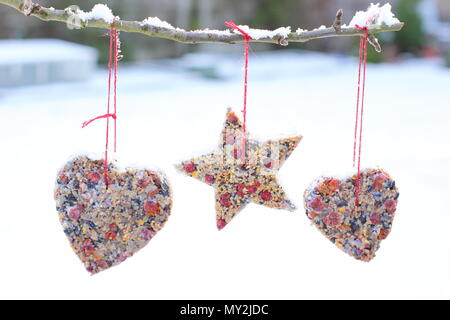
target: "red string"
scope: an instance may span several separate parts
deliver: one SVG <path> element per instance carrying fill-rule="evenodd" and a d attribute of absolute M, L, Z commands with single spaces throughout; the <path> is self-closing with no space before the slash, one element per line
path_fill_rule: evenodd
<path fill-rule="evenodd" d="M 114 20 L 110 28 L 110 43 L 109 50 L 108 73 L 108 93 L 107 110 L 107 114 L 111 113 L 110 112 L 110 107 L 111 85 L 112 62 L 113 55 L 113 51 L 114 33 L 113 34 L 114 26 Z M 107 117 L 106 133 L 105 146 L 104 172 L 104 176 L 106 187 L 108 187 L 108 177 L 107 173 L 108 165 L 108 160 L 109 138 L 109 117 Z"/>
<path fill-rule="evenodd" d="M 359 99 L 360 95 L 361 71 L 362 63 L 362 59 L 363 55 L 362 54 L 363 46 L 363 42 L 364 40 L 362 36 L 360 39 L 359 55 L 358 74 L 357 96 L 356 110 L 355 125 L 354 136 L 353 157 L 353 167 L 355 167 L 356 156 L 357 140 L 358 125 L 359 113 L 359 104 L 360 100 Z"/>
<path fill-rule="evenodd" d="M 83 121 L 82 128 L 84 128 L 94 121 L 99 119 L 113 117 L 111 118 L 116 119 L 116 115 L 114 114 L 104 114 L 106 115 L 102 115 L 94 118 L 84 122 Z"/>
<path fill-rule="evenodd" d="M 114 33 L 114 118 L 113 116 L 114 122 L 114 152 L 116 152 L 117 142 L 117 138 L 116 140 L 117 134 L 117 125 L 116 121 L 117 113 L 117 78 L 118 58 L 118 34 L 116 29 L 115 28 L 113 29 Z"/>
<path fill-rule="evenodd" d="M 356 147 L 358 143 L 359 148 L 358 152 L 357 173 L 355 191 L 356 205 L 359 205 L 360 184 L 361 166 L 362 133 L 363 125 L 364 104 L 365 96 L 366 71 L 367 67 L 367 44 L 369 35 L 367 27 L 361 27 L 358 25 L 356 25 L 357 28 L 365 31 L 365 35 L 360 38 L 359 58 L 358 73 L 358 80 L 357 97 L 356 110 L 355 129 L 354 138 L 353 161 L 353 166 L 355 166 L 356 154 Z M 363 64 L 363 69 L 362 90 L 361 87 L 361 68 Z M 357 133 L 359 127 L 359 138 Z"/>
<path fill-rule="evenodd" d="M 249 34 L 240 28 L 231 20 L 225 22 L 225 25 L 239 32 L 244 36 L 245 44 L 245 53 L 244 76 L 244 100 L 242 113 L 243 113 L 243 130 L 242 153 L 242 161 L 244 165 L 246 162 L 246 132 L 247 128 L 246 124 L 247 118 L 247 99 L 248 77 L 248 67 L 249 43 L 252 38 L 251 38 Z"/>
<path fill-rule="evenodd" d="M 106 118 L 107 121 L 106 128 L 105 157 L 104 158 L 104 178 L 106 186 L 108 187 L 108 160 L 109 138 L 109 118 L 113 118 L 114 122 L 114 152 L 116 152 L 116 139 L 117 135 L 116 126 L 117 113 L 116 102 L 117 75 L 118 55 L 118 35 L 117 31 L 114 26 L 114 20 L 110 27 L 110 38 L 109 51 L 108 74 L 108 90 L 107 109 L 107 113 L 84 122 L 83 121 L 82 128 L 84 128 L 91 123 L 97 120 Z M 113 101 L 114 107 L 114 113 L 110 113 L 111 91 L 111 82 L 112 72 L 114 72 L 114 88 L 113 93 L 114 97 Z"/>

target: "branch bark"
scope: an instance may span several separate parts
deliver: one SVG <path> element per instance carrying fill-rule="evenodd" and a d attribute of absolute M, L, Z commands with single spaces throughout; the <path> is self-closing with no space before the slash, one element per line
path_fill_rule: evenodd
<path fill-rule="evenodd" d="M 125 32 L 139 33 L 152 37 L 168 39 L 184 43 L 225 43 L 232 44 L 244 41 L 244 37 L 240 34 L 231 32 L 217 32 L 206 29 L 205 30 L 187 31 L 182 29 L 157 26 L 137 21 L 116 20 L 115 25 L 117 30 Z M 63 10 L 58 10 L 51 8 L 47 8 L 28 0 L 0 0 L 0 3 L 11 7 L 23 13 L 28 16 L 33 16 L 45 21 L 54 21 L 61 22 L 71 25 L 75 21 L 79 22 L 78 27 L 84 28 L 87 27 L 105 29 L 109 29 L 110 25 L 105 21 L 101 19 L 93 19 L 81 21 L 77 13 L 73 11 L 70 7 Z M 295 32 L 291 32 L 287 37 L 279 36 L 272 37 L 268 36 L 257 39 L 252 39 L 251 42 L 260 42 L 286 45 L 290 42 L 306 42 L 315 39 L 332 37 L 353 36 L 360 36 L 365 34 L 364 31 L 354 27 L 340 27 L 342 12 L 338 11 L 336 19 L 332 26 L 327 28 L 320 28 L 312 30 L 303 30 Z M 394 31 L 398 31 L 402 29 L 404 23 L 399 23 L 391 26 L 369 26 L 369 33 L 372 39 L 376 39 L 374 34 L 382 32 Z M 375 41 L 370 42 L 378 50 L 379 48 L 374 45 Z"/>

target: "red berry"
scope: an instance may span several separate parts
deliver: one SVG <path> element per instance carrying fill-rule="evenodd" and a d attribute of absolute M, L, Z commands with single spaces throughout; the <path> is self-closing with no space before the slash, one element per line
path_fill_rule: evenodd
<path fill-rule="evenodd" d="M 69 179 L 68 178 L 66 175 L 62 174 L 58 177 L 58 181 L 63 184 L 67 184 Z"/>
<path fill-rule="evenodd" d="M 217 222 L 217 228 L 220 230 L 222 230 L 227 224 L 225 220 L 223 219 L 218 219 Z"/>
<path fill-rule="evenodd" d="M 70 218 L 74 220 L 78 220 L 79 219 L 81 215 L 81 210 L 77 207 L 73 207 L 75 208 L 71 208 L 68 212 L 69 219 Z"/>
<path fill-rule="evenodd" d="M 116 233 L 112 231 L 108 231 L 105 235 L 105 239 L 110 240 L 116 240 L 117 235 Z"/>
<path fill-rule="evenodd" d="M 161 187 L 161 182 L 158 176 L 150 171 L 148 170 L 147 169 L 147 173 L 150 179 L 151 179 L 151 184 L 152 182 L 155 186 L 160 187 Z"/>
<path fill-rule="evenodd" d="M 325 179 L 317 188 L 318 192 L 324 194 L 329 195 L 333 193 L 339 189 L 340 185 L 340 180 L 329 178 L 331 179 Z"/>
<path fill-rule="evenodd" d="M 272 199 L 272 195 L 270 191 L 266 190 L 265 190 L 260 193 L 260 198 L 264 201 L 270 201 Z"/>
<path fill-rule="evenodd" d="M 238 121 L 238 117 L 232 112 L 228 114 L 227 119 L 230 123 L 236 123 Z"/>
<path fill-rule="evenodd" d="M 396 210 L 397 201 L 390 199 L 389 199 L 385 201 L 384 205 L 386 209 L 386 210 L 389 214 L 393 214 Z"/>
<path fill-rule="evenodd" d="M 376 225 L 381 223 L 381 215 L 378 213 L 376 212 L 370 215 L 370 220 L 372 224 Z"/>
<path fill-rule="evenodd" d="M 138 186 L 141 188 L 145 188 L 150 185 L 150 180 L 145 178 L 141 178 L 143 179 L 139 179 L 138 182 Z"/>
<path fill-rule="evenodd" d="M 244 197 L 245 193 L 244 194 L 244 189 L 247 187 L 244 185 L 240 184 L 239 186 L 238 184 L 236 188 L 238 196 L 240 197 Z"/>
<path fill-rule="evenodd" d="M 88 239 L 85 239 L 82 246 L 82 250 L 83 250 L 85 255 L 88 256 L 94 253 L 94 246 L 93 242 L 90 238 L 86 238 Z"/>
<path fill-rule="evenodd" d="M 335 212 L 331 212 L 323 219 L 325 223 L 328 227 L 332 227 L 336 226 L 340 224 L 340 217 L 339 213 Z"/>
<path fill-rule="evenodd" d="M 160 213 L 160 205 L 156 202 L 152 201 L 148 201 L 144 203 L 144 208 L 147 217 L 154 216 Z"/>
<path fill-rule="evenodd" d="M 253 184 L 255 185 L 248 186 L 246 187 L 247 189 L 248 194 L 252 194 L 256 192 L 259 186 L 258 184 Z"/>
<path fill-rule="evenodd" d="M 322 198 L 319 196 L 320 197 L 316 197 L 311 203 L 311 207 L 316 211 L 321 211 L 325 208 L 325 204 L 322 202 Z"/>
<path fill-rule="evenodd" d="M 184 169 L 187 173 L 191 173 L 195 171 L 196 171 L 196 165 L 194 163 L 190 162 L 184 165 Z"/>
<path fill-rule="evenodd" d="M 87 174 L 87 178 L 92 182 L 90 183 L 96 184 L 100 181 L 101 177 L 99 174 L 92 171 Z"/>
<path fill-rule="evenodd" d="M 383 229 L 381 229 L 378 236 L 378 240 L 382 240 L 386 239 L 389 234 L 389 230 Z"/>
<path fill-rule="evenodd" d="M 372 186 L 373 189 L 376 190 L 380 190 L 383 186 L 384 182 L 388 179 L 387 178 L 383 173 L 378 173 L 380 174 L 375 175 L 374 180 Z"/>
<path fill-rule="evenodd" d="M 204 178 L 205 182 L 209 184 L 213 184 L 215 180 L 213 175 L 209 174 L 206 174 Z"/>
<path fill-rule="evenodd" d="M 220 204 L 225 207 L 229 207 L 231 206 L 230 199 L 231 195 L 228 193 L 224 194 L 223 193 L 220 197 Z"/>

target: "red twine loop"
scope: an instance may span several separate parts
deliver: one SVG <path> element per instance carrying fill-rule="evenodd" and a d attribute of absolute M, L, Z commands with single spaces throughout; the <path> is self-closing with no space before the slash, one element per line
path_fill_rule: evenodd
<path fill-rule="evenodd" d="M 361 27 L 358 25 L 354 25 L 359 29 L 365 31 L 365 35 L 360 37 L 359 57 L 358 72 L 357 98 L 356 109 L 355 129 L 354 134 L 353 161 L 353 167 L 355 167 L 356 155 L 357 143 L 359 147 L 358 151 L 357 172 L 355 191 L 356 205 L 359 205 L 360 182 L 361 164 L 362 133 L 363 123 L 364 104 L 365 94 L 366 73 L 367 65 L 367 44 L 369 36 L 368 27 Z M 361 69 L 363 65 L 363 69 L 362 90 L 361 87 Z M 359 129 L 359 138 L 358 135 L 358 127 Z"/>
<path fill-rule="evenodd" d="M 116 119 L 117 118 L 115 114 L 104 114 L 106 115 L 102 115 L 94 118 L 84 122 L 83 121 L 82 128 L 84 128 L 96 120 L 110 117 L 114 119 Z"/>
<path fill-rule="evenodd" d="M 242 113 L 243 113 L 243 132 L 242 155 L 242 161 L 244 165 L 246 161 L 246 134 L 247 126 L 246 128 L 247 112 L 247 98 L 248 76 L 248 66 L 249 44 L 250 40 L 252 39 L 249 34 L 240 28 L 231 20 L 224 23 L 224 24 L 229 27 L 240 32 L 244 36 L 245 44 L 245 53 L 244 76 L 244 100 Z"/>
<path fill-rule="evenodd" d="M 108 186 L 108 177 L 107 173 L 108 167 L 108 160 L 109 138 L 109 118 L 113 118 L 114 122 L 114 152 L 116 152 L 116 146 L 117 128 L 116 124 L 117 114 L 117 89 L 117 77 L 118 55 L 118 33 L 114 25 L 114 20 L 111 25 L 109 34 L 110 38 L 109 56 L 108 69 L 108 90 L 107 113 L 84 122 L 83 121 L 82 128 L 84 128 L 91 123 L 99 119 L 107 118 L 106 133 L 105 153 L 104 162 L 104 177 L 106 186 Z M 113 94 L 113 104 L 114 112 L 110 114 L 111 90 L 111 81 L 112 73 L 114 73 Z"/>

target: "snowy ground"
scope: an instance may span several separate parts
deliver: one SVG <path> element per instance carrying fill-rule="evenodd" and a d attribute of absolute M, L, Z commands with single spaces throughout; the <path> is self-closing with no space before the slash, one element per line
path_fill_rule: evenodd
<path fill-rule="evenodd" d="M 280 180 L 299 210 L 294 213 L 250 205 L 221 232 L 216 231 L 212 188 L 176 172 L 173 166 L 177 162 L 216 148 L 226 109 L 229 105 L 240 111 L 242 103 L 242 55 L 196 55 L 157 64 L 122 67 L 119 80 L 118 159 L 122 165 L 142 165 L 163 170 L 171 181 L 174 197 L 172 215 L 165 227 L 144 249 L 121 265 L 90 278 L 70 248 L 59 224 L 53 200 L 55 173 L 68 157 L 79 152 L 101 152 L 104 145 L 104 123 L 98 122 L 83 130 L 81 122 L 105 112 L 106 92 L 106 73 L 102 70 L 89 82 L 0 90 L 0 178 L 1 221 L 0 226 L 0 298 L 373 298 L 450 298 L 450 203 L 448 182 L 450 178 L 450 70 L 442 68 L 434 61 L 417 61 L 369 66 L 363 156 L 362 162 L 365 167 L 377 165 L 387 170 L 396 179 L 400 192 L 399 204 L 392 232 L 382 244 L 376 258 L 370 264 L 356 261 L 335 247 L 312 226 L 304 213 L 302 199 L 304 189 L 322 173 L 340 174 L 351 170 L 352 141 L 356 87 L 356 60 L 352 58 L 288 51 L 251 55 L 250 68 L 248 128 L 255 137 L 272 138 L 299 133 L 305 138 L 280 171 Z"/>

